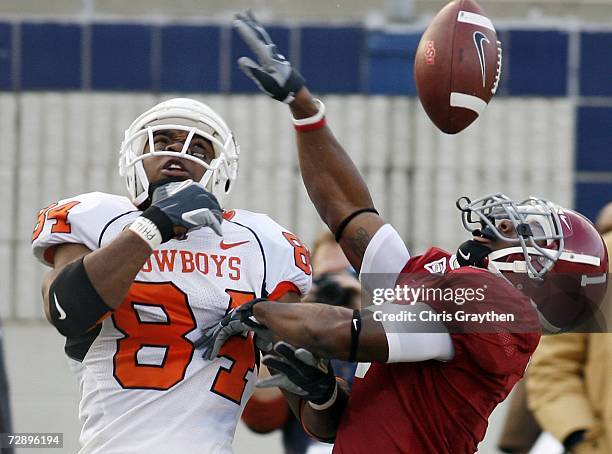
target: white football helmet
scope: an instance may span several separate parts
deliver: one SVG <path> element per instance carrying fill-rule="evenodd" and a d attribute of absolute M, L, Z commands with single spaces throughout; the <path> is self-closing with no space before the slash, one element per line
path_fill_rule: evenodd
<path fill-rule="evenodd" d="M 239 146 L 235 140 L 231 131 L 222 118 L 208 106 L 196 100 L 185 98 L 174 98 L 158 104 L 139 116 L 125 132 L 125 136 L 120 149 L 119 168 L 120 173 L 125 179 L 128 192 L 133 203 L 139 207 L 148 197 L 149 182 L 144 169 L 142 161 L 150 156 L 178 156 L 183 159 L 188 159 L 202 165 L 206 170 L 200 182 L 217 197 L 219 203 L 223 206 L 232 190 L 237 176 L 239 152 Z M 155 151 L 153 133 L 161 130 L 179 130 L 188 132 L 183 149 L 179 152 L 165 150 Z M 211 141 L 215 154 L 214 159 L 209 163 L 186 153 L 194 134 Z M 147 139 L 150 152 L 143 153 Z"/>

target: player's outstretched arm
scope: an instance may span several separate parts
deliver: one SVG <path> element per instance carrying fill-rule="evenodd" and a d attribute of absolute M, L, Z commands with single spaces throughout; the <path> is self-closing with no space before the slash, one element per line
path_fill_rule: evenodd
<path fill-rule="evenodd" d="M 296 305 L 275 305 L 270 302 L 260 302 L 253 307 L 253 314 L 259 323 L 266 326 L 280 338 L 293 345 L 307 349 L 318 357 L 333 358 L 355 362 L 386 362 L 388 358 L 388 348 L 386 335 L 382 324 L 374 320 L 369 311 L 356 311 L 346 308 L 315 303 L 303 303 Z M 288 310 L 282 306 L 291 306 Z"/>
<path fill-rule="evenodd" d="M 301 174 L 308 193 L 320 216 L 335 235 L 348 259 L 355 268 L 359 271 L 368 244 L 376 232 L 386 222 L 374 211 L 361 211 L 374 208 L 369 191 L 362 177 L 346 151 L 336 139 L 329 127 L 324 126 L 318 129 L 307 131 L 296 131 L 296 138 Z M 290 105 L 293 116 L 297 119 L 310 118 L 318 113 L 317 105 L 307 88 L 303 87 Z"/>
<path fill-rule="evenodd" d="M 278 50 L 263 27 L 256 21 L 251 12 L 236 14 L 234 24 L 243 39 L 256 55 L 258 63 L 243 56 L 238 62 L 241 68 L 259 87 L 263 92 L 275 99 L 289 104 L 295 120 L 301 173 L 308 193 L 320 216 L 337 238 L 351 264 L 359 271 L 368 242 L 384 222 L 375 212 L 373 203 L 366 185 L 351 159 L 325 124 L 323 103 L 313 99 L 305 85 L 304 79 Z"/>
<path fill-rule="evenodd" d="M 110 311 L 116 309 L 123 301 L 134 279 L 154 249 L 162 243 L 193 229 L 209 226 L 220 236 L 222 213 L 216 198 L 197 183 L 188 180 L 183 182 L 172 182 L 157 186 L 153 192 L 151 206 L 111 243 L 93 252 L 81 244 L 62 244 L 55 247 L 54 268 L 44 279 L 42 289 L 45 313 L 50 322 L 65 336 L 74 337 L 84 333 L 101 321 Z"/>
<path fill-rule="evenodd" d="M 430 321 L 420 322 L 422 313 L 429 313 L 433 309 L 422 303 L 410 305 L 385 304 L 378 306 L 373 310 L 366 309 L 361 311 L 321 304 L 305 303 L 294 305 L 281 305 L 262 300 L 251 307 L 251 314 L 258 322 L 283 340 L 297 347 L 305 348 L 319 357 L 362 362 L 416 362 L 430 360 L 449 361 L 454 355 L 454 349 L 451 337 L 443 323 Z M 394 322 L 399 312 L 403 314 L 412 313 L 410 322 Z"/>
<path fill-rule="evenodd" d="M 388 358 L 387 341 L 384 329 L 380 323 L 373 320 L 368 311 L 355 311 L 345 308 L 316 303 L 282 304 L 259 298 L 251 301 L 231 311 L 220 322 L 204 329 L 201 338 L 195 341 L 195 346 L 203 351 L 203 358 L 210 360 L 216 357 L 223 345 L 231 336 L 251 331 L 256 332 L 256 342 L 261 351 L 268 352 L 272 347 L 275 335 L 293 345 L 305 348 L 318 357 L 339 359 L 353 361 L 372 361 L 385 362 Z M 361 312 L 368 313 L 361 320 Z"/>
<path fill-rule="evenodd" d="M 225 341 L 233 335 L 254 331 L 260 338 L 258 345 L 262 351 L 267 352 L 271 349 L 275 336 L 297 347 L 305 348 L 318 357 L 364 362 L 415 362 L 433 359 L 448 360 L 454 355 L 452 341 L 443 322 L 419 322 L 421 312 L 431 312 L 431 307 L 421 303 L 412 305 L 382 304 L 374 310 L 357 310 L 317 303 L 280 304 L 262 299 L 255 299 L 233 310 L 220 322 L 204 329 L 201 338 L 195 342 L 195 346 L 203 351 L 203 357 L 209 360 L 216 357 Z M 403 313 L 412 312 L 414 321 L 394 323 L 387 321 L 396 319 L 398 310 Z"/>

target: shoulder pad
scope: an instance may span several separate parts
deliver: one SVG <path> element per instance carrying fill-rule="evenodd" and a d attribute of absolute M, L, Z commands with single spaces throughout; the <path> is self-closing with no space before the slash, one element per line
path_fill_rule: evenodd
<path fill-rule="evenodd" d="M 106 225 L 116 217 L 128 212 L 137 211 L 136 207 L 125 197 L 98 192 L 92 192 L 55 202 L 40 210 L 32 237 L 32 246 L 34 255 L 42 262 L 47 265 L 52 266 L 53 262 L 52 255 L 45 252 L 52 246 L 67 243 L 73 243 L 82 244 L 92 250 L 99 248 L 100 237 Z"/>
<path fill-rule="evenodd" d="M 312 281 L 312 273 L 309 251 L 300 239 L 290 231 L 277 223 L 265 214 L 251 212 L 246 210 L 233 210 L 225 215 L 226 221 L 233 222 L 251 230 L 258 240 L 266 262 L 266 290 L 271 299 L 279 298 L 288 291 L 296 291 L 302 295 L 309 291 Z"/>

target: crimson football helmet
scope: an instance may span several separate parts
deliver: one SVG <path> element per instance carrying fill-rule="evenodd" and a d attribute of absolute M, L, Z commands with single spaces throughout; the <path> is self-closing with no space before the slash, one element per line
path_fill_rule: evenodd
<path fill-rule="evenodd" d="M 189 98 L 174 98 L 158 104 L 139 116 L 125 132 L 125 137 L 121 146 L 119 163 L 120 175 L 124 177 L 129 194 L 133 203 L 138 207 L 148 199 L 149 182 L 142 161 L 151 156 L 176 156 L 193 161 L 203 166 L 206 170 L 200 182 L 208 190 L 214 194 L 223 207 L 234 186 L 238 170 L 239 147 L 231 131 L 221 116 L 204 103 Z M 161 130 L 179 130 L 189 132 L 181 152 L 163 150 L 155 150 L 153 133 Z M 210 163 L 188 153 L 190 142 L 195 134 L 212 142 L 215 155 Z M 148 140 L 150 152 L 144 154 L 144 147 Z"/>
<path fill-rule="evenodd" d="M 608 257 L 605 243 L 591 222 L 576 211 L 563 208 L 545 199 L 533 197 L 519 203 L 502 194 L 497 193 L 472 201 L 465 197 L 458 200 L 457 205 L 461 211 L 463 226 L 474 235 L 486 237 L 493 241 L 500 240 L 509 246 L 490 252 L 486 262 L 490 271 L 500 273 L 518 289 L 531 298 L 536 307 L 543 329 L 552 333 L 582 328 L 596 317 L 607 288 Z M 498 228 L 500 220 L 509 220 L 515 226 L 512 235 L 503 234 Z"/>

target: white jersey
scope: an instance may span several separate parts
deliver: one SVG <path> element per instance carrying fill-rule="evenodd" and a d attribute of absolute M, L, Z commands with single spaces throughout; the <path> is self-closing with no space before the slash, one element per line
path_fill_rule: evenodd
<path fill-rule="evenodd" d="M 185 239 L 168 241 L 155 250 L 136 277 L 123 304 L 99 325 L 84 336 L 66 341 L 66 351 L 80 384 L 81 453 L 230 453 L 235 429 L 243 408 L 252 393 L 257 375 L 256 353 L 251 336 L 231 338 L 223 347 L 215 361 L 205 361 L 193 345 L 202 328 L 217 322 L 231 309 L 261 295 L 274 300 L 289 291 L 305 294 L 309 289 L 311 281 L 308 253 L 298 238 L 264 215 L 241 210 L 226 212 L 222 239 L 206 228 L 190 232 Z M 33 237 L 33 252 L 44 263 L 52 265 L 52 246 L 65 243 L 80 243 L 93 250 L 103 247 L 113 241 L 140 213 L 127 198 L 103 193 L 89 193 L 53 204 L 41 211 Z"/>

